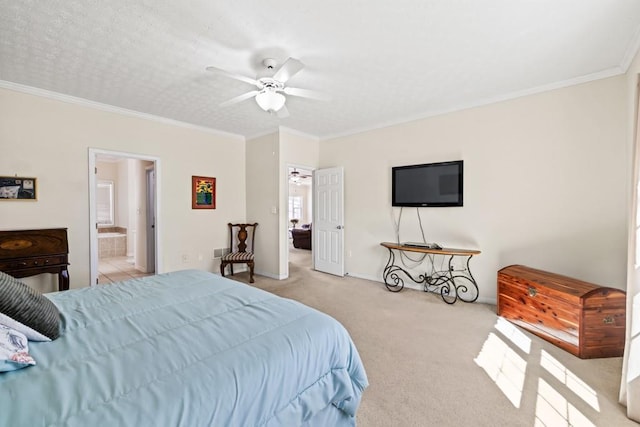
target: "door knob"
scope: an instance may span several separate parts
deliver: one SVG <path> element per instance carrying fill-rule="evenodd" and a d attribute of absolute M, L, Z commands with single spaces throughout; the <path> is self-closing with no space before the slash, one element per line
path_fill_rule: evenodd
<path fill-rule="evenodd" d="M 343 229 L 343 226 L 339 225 L 336 227 L 336 228 L 340 230 L 341 229 Z"/>

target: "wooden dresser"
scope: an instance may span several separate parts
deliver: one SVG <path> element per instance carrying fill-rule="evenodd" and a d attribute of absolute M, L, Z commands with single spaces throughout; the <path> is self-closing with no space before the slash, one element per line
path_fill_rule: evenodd
<path fill-rule="evenodd" d="M 44 273 L 51 273 L 58 274 L 58 290 L 69 290 L 67 228 L 57 228 L 55 229 L 23 230 L 0 231 L 0 270 L 17 278 L 26 277 Z"/>
<path fill-rule="evenodd" d="M 603 287 L 568 277 L 519 265 L 502 268 L 498 273 L 498 315 L 583 359 L 590 358 L 622 356 L 624 350 L 626 318 L 626 293 L 618 289 Z"/>

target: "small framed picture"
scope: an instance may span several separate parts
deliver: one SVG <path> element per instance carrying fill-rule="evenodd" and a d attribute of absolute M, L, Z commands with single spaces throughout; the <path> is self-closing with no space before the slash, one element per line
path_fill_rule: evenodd
<path fill-rule="evenodd" d="M 216 178 L 197 176 L 192 176 L 192 209 L 216 209 Z"/>
<path fill-rule="evenodd" d="M 0 200 L 30 200 L 34 201 L 37 200 L 37 191 L 36 178 L 26 177 L 16 177 L 0 176 Z"/>

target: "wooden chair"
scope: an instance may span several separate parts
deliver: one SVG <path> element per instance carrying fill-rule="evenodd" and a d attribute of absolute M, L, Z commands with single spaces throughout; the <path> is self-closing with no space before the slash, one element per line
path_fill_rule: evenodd
<path fill-rule="evenodd" d="M 231 252 L 222 256 L 220 267 L 221 274 L 224 278 L 226 265 L 230 265 L 231 275 L 234 275 L 233 265 L 238 263 L 247 264 L 250 274 L 250 283 L 254 283 L 254 253 L 255 231 L 259 223 L 247 224 L 236 224 L 228 223 L 230 238 L 230 243 L 229 247 Z"/>

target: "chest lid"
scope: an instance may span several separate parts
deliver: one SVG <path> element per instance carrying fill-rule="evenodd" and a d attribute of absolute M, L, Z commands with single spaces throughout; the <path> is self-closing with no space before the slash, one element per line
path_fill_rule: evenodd
<path fill-rule="evenodd" d="M 576 304 L 583 305 L 586 300 L 592 297 L 601 296 L 614 296 L 611 294 L 617 294 L 624 299 L 625 293 L 618 289 L 603 287 L 594 284 L 558 274 L 536 269 L 521 265 L 512 265 L 499 270 L 498 275 L 498 280 L 506 281 L 526 287 L 531 288 L 531 292 L 544 292 L 546 295 L 569 301 Z"/>

